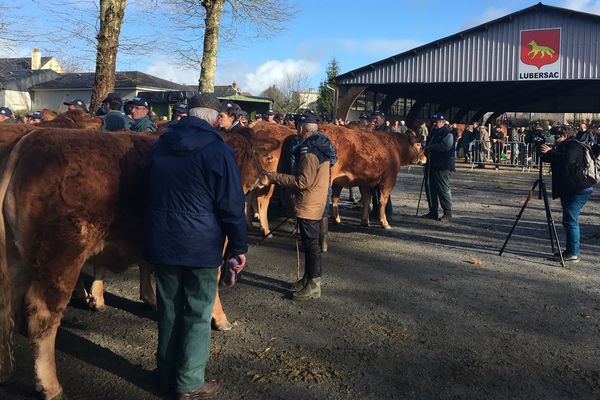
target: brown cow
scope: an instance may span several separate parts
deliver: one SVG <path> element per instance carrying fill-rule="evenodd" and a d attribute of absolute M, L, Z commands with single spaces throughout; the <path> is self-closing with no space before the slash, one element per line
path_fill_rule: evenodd
<path fill-rule="evenodd" d="M 139 133 L 121 133 L 109 134 L 88 130 L 71 130 L 46 128 L 33 130 L 21 138 L 10 153 L 0 181 L 0 252 L 0 379 L 6 379 L 12 368 L 12 355 L 10 351 L 10 338 L 14 326 L 13 317 L 23 304 L 27 321 L 27 330 L 32 343 L 35 366 L 36 386 L 47 400 L 60 395 L 62 390 L 57 379 L 54 352 L 55 336 L 62 316 L 84 263 L 89 259 L 93 265 L 102 265 L 116 273 L 141 259 L 141 246 L 146 188 L 145 175 L 146 159 L 156 137 Z M 254 181 L 259 176 L 256 163 L 251 168 L 255 178 L 244 182 Z"/>
<path fill-rule="evenodd" d="M 319 129 L 328 136 L 336 148 L 338 156 L 338 162 L 332 167 L 332 191 L 333 217 L 337 224 L 341 222 L 339 215 L 339 197 L 342 188 L 358 186 L 361 192 L 363 206 L 362 225 L 369 226 L 369 206 L 371 199 L 370 188 L 377 186 L 381 191 L 379 218 L 381 226 L 385 229 L 391 229 L 385 214 L 385 207 L 395 184 L 400 167 L 412 163 L 424 161 L 421 144 L 414 131 L 410 130 L 404 133 L 367 132 L 324 123 Z"/>

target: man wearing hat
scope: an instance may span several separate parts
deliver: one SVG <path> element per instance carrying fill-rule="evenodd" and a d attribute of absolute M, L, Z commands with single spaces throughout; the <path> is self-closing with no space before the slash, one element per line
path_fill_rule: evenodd
<path fill-rule="evenodd" d="M 132 121 L 130 123 L 129 129 L 133 131 L 142 132 L 150 131 L 153 132 L 157 130 L 157 128 L 148 115 L 149 109 L 149 105 L 146 100 L 140 97 L 134 97 L 131 101 L 132 105 L 131 112 L 131 117 Z"/>
<path fill-rule="evenodd" d="M 218 118 L 219 114 L 220 105 L 219 101 L 213 93 L 199 93 L 188 100 L 189 116 L 197 117 L 206 121 L 213 127 L 217 127 L 219 122 Z"/>
<path fill-rule="evenodd" d="M 382 111 L 376 110 L 371 114 L 372 122 L 375 126 L 375 131 L 385 132 L 389 129 L 386 126 L 385 115 Z M 377 218 L 379 218 L 380 200 L 381 195 L 380 190 L 378 187 L 371 188 L 372 202 L 372 215 Z M 387 202 L 385 207 L 386 217 L 391 220 L 393 213 L 393 208 L 391 199 L 391 195 Z"/>
<path fill-rule="evenodd" d="M 298 132 L 299 144 L 294 148 L 292 156 L 292 174 L 286 174 L 275 172 L 264 175 L 262 179 L 263 184 L 275 183 L 295 190 L 295 210 L 305 256 L 305 268 L 303 278 L 291 285 L 294 300 L 306 300 L 319 298 L 321 294 L 321 250 L 319 246 L 321 223 L 327 201 L 327 197 L 330 180 L 330 167 L 337 159 L 335 154 L 330 151 L 333 147 L 327 137 L 318 131 L 318 117 L 312 113 L 306 112 L 299 118 L 299 125 Z"/>
<path fill-rule="evenodd" d="M 428 141 L 424 151 L 427 157 L 427 162 L 424 169 L 424 183 L 430 212 L 420 217 L 424 218 L 438 220 L 445 223 L 450 223 L 452 216 L 452 201 L 450 183 L 450 178 L 451 172 L 455 171 L 455 148 L 456 144 L 452 133 L 449 127 L 447 126 L 445 117 L 440 114 L 435 114 L 432 118 L 433 127 Z M 438 219 L 438 206 L 441 206 L 443 213 L 442 217 Z"/>
<path fill-rule="evenodd" d="M 72 99 L 72 100 L 64 102 L 63 104 L 66 105 L 68 110 L 73 110 L 78 109 L 83 111 L 87 114 L 89 112 L 87 107 L 84 101 L 80 99 L 76 98 Z"/>
<path fill-rule="evenodd" d="M 8 124 L 13 122 L 12 119 L 13 114 L 9 107 L 0 107 L 0 124 Z"/>
<path fill-rule="evenodd" d="M 262 114 L 258 113 L 255 115 L 254 122 L 262 122 L 263 120 Z"/>
<path fill-rule="evenodd" d="M 385 132 L 387 129 L 385 122 L 385 115 L 382 111 L 378 110 L 375 110 L 371 115 L 372 119 L 372 123 L 373 123 L 375 127 L 375 131 L 380 131 Z"/>
<path fill-rule="evenodd" d="M 106 111 L 105 115 L 101 117 L 104 121 L 102 130 L 106 132 L 120 131 L 128 128 L 130 123 L 129 120 L 121 110 L 122 106 L 122 98 L 116 93 L 109 93 L 102 103 Z"/>
<path fill-rule="evenodd" d="M 278 123 L 275 120 L 275 113 L 271 110 L 269 110 L 263 115 L 266 116 L 266 122 L 274 123 Z"/>
<path fill-rule="evenodd" d="M 38 111 L 34 111 L 36 112 L 28 113 L 26 116 L 25 124 L 35 125 L 41 122 L 43 118 L 42 112 Z"/>

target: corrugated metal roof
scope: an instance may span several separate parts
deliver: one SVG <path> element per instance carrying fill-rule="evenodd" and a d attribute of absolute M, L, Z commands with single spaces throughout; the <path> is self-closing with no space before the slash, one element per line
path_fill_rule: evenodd
<path fill-rule="evenodd" d="M 360 84 L 469 82 L 514 81 L 518 80 L 519 44 L 521 30 L 548 28 L 561 28 L 561 47 L 562 79 L 600 79 L 600 16 L 539 4 L 476 27 L 335 77 L 335 81 L 337 85 Z"/>

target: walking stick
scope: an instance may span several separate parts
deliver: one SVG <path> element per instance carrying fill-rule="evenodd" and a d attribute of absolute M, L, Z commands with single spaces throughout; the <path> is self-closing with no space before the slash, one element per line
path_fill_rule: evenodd
<path fill-rule="evenodd" d="M 421 186 L 419 196 L 417 208 L 416 212 L 416 216 L 420 215 L 419 214 L 420 204 L 424 187 L 425 179 L 425 175 L 424 173 Z"/>
<path fill-rule="evenodd" d="M 292 216 L 288 216 L 286 219 L 279 224 L 272 230 L 266 235 L 251 247 L 256 247 L 259 245 L 266 239 L 283 226 L 291 217 Z"/>

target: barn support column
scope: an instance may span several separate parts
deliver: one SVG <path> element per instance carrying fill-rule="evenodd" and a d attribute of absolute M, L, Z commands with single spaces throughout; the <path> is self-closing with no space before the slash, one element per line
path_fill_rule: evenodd
<path fill-rule="evenodd" d="M 495 124 L 495 120 L 506 111 L 496 111 L 485 121 L 485 125 L 487 125 L 491 123 Z"/>
<path fill-rule="evenodd" d="M 464 107 L 466 108 L 461 108 L 457 113 L 454 118 L 454 122 L 458 123 L 462 123 L 464 118 L 466 117 L 470 110 L 470 108 L 468 108 Z"/>
<path fill-rule="evenodd" d="M 388 94 L 381 103 L 378 108 L 381 111 L 388 115 L 391 107 L 397 99 L 401 97 L 399 94 Z"/>
<path fill-rule="evenodd" d="M 427 103 L 424 101 L 417 100 L 412 106 L 411 109 L 406 117 L 406 125 L 410 127 L 416 127 L 416 119 L 418 115 L 422 110 Z"/>
<path fill-rule="evenodd" d="M 336 91 L 337 97 L 337 108 L 335 111 L 335 115 L 339 118 L 346 120 L 348 116 L 349 111 L 352 105 L 358 96 L 364 92 L 368 87 L 368 85 L 352 85 L 346 86 L 342 85 L 337 87 Z"/>

